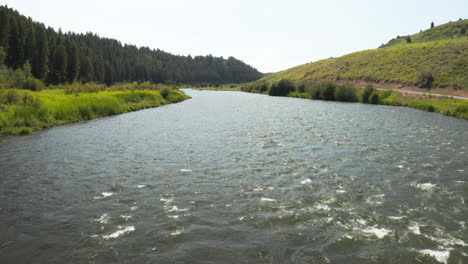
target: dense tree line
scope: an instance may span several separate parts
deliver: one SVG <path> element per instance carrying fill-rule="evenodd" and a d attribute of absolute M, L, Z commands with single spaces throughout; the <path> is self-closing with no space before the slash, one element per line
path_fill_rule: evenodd
<path fill-rule="evenodd" d="M 86 82 L 92 81 L 109 84 L 117 82 L 140 82 L 197 84 L 204 83 L 237 83 L 253 81 L 263 77 L 263 74 L 243 62 L 232 57 L 225 59 L 221 57 L 205 56 L 180 56 L 146 47 L 137 47 L 133 45 L 123 45 L 117 40 L 100 37 L 93 33 L 81 34 L 58 32 L 51 28 L 23 16 L 16 11 L 5 6 L 0 6 L 0 45 L 6 53 L 4 62 L 9 68 L 16 69 L 21 68 L 27 61 L 31 64 L 33 76 L 44 81 L 49 84 L 54 84 L 77 81 Z"/>

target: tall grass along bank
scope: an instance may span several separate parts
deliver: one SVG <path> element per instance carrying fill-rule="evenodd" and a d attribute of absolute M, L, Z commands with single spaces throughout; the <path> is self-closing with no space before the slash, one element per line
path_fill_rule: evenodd
<path fill-rule="evenodd" d="M 26 134 L 35 131 L 54 126 L 86 120 L 101 117 L 114 115 L 162 105 L 166 104 L 179 102 L 191 98 L 181 91 L 167 87 L 157 90 L 109 90 L 93 92 L 81 92 L 75 91 L 70 87 L 65 87 L 65 89 L 53 89 L 37 92 L 25 90 L 11 89 L 4 89 L 0 90 L 0 134 Z"/>

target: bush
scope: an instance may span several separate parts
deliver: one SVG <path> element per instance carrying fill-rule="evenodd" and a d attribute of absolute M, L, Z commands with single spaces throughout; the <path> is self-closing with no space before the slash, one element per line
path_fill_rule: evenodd
<path fill-rule="evenodd" d="M 161 96 L 166 99 L 167 99 L 167 98 L 169 95 L 172 89 L 168 87 L 163 87 L 160 91 Z"/>
<path fill-rule="evenodd" d="M 353 86 L 349 85 L 341 85 L 336 87 L 334 97 L 336 101 L 349 102 L 355 102 L 357 101 L 357 97 L 355 88 Z"/>
<path fill-rule="evenodd" d="M 370 96 L 369 99 L 369 103 L 374 104 L 378 104 L 379 102 L 379 94 L 377 92 L 373 92 Z"/>
<path fill-rule="evenodd" d="M 324 100 L 334 101 L 335 99 L 335 90 L 337 85 L 333 83 L 329 82 L 324 84 L 323 84 L 321 88 L 321 92 L 320 97 Z"/>
<path fill-rule="evenodd" d="M 362 97 L 362 102 L 365 103 L 369 103 L 369 98 L 371 94 L 375 91 L 372 85 L 367 85 L 364 89 L 364 90 L 361 97 Z"/>
<path fill-rule="evenodd" d="M 419 78 L 419 79 L 418 83 L 420 88 L 424 88 L 428 89 L 432 88 L 432 85 L 434 81 L 434 78 L 431 73 L 423 73 Z"/>
<path fill-rule="evenodd" d="M 284 96 L 288 95 L 289 92 L 294 91 L 295 91 L 295 87 L 293 83 L 290 81 L 286 79 L 283 79 L 277 83 L 272 85 L 269 91 L 269 95 L 274 96 Z"/>
<path fill-rule="evenodd" d="M 21 88 L 33 91 L 39 91 L 45 88 L 45 87 L 44 83 L 40 80 L 35 78 L 29 78 L 23 83 L 23 87 Z"/>

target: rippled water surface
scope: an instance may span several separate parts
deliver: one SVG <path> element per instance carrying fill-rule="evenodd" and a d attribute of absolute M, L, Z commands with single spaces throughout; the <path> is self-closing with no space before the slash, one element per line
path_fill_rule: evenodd
<path fill-rule="evenodd" d="M 405 108 L 324 102 L 241 93 L 186 90 L 194 99 L 177 104 L 55 128 L 25 136 L 0 138 L 0 263 L 468 263 L 468 121 Z"/>

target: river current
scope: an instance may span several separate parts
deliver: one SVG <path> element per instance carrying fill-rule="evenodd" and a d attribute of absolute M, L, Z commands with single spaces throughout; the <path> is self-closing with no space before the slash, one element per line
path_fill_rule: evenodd
<path fill-rule="evenodd" d="M 0 263 L 348 263 L 468 263 L 468 121 L 407 108 L 317 101 L 243 93 L 185 90 L 193 98 L 181 103 L 49 129 L 26 136 L 0 137 Z"/>

